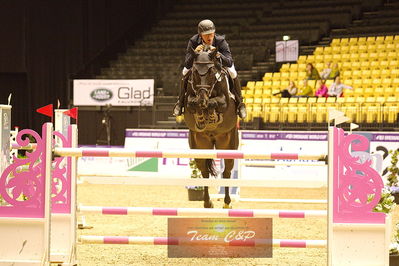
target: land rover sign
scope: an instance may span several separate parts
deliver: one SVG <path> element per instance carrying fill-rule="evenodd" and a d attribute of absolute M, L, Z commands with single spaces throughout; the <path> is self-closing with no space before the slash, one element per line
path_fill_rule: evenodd
<path fill-rule="evenodd" d="M 153 105 L 154 97 L 153 99 L 154 89 L 154 80 L 147 80 L 143 79 L 137 80 L 96 80 L 74 80 L 73 85 L 74 97 L 73 102 L 75 106 L 98 106 L 110 104 L 114 106 L 149 106 Z"/>

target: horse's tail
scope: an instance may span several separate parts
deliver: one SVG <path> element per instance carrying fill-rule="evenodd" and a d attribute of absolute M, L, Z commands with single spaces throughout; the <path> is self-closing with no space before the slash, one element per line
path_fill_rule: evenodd
<path fill-rule="evenodd" d="M 206 159 L 206 162 L 205 163 L 208 171 L 210 175 L 215 176 L 216 178 L 217 174 L 217 170 L 215 166 L 215 161 L 212 159 Z"/>

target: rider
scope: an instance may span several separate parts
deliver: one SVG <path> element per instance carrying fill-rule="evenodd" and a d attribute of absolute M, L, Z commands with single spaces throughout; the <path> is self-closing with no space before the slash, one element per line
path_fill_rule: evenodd
<path fill-rule="evenodd" d="M 197 52 L 205 51 L 209 49 L 211 50 L 216 48 L 218 52 L 216 58 L 220 58 L 223 66 L 226 67 L 233 81 L 234 85 L 230 90 L 235 95 L 237 106 L 237 112 L 241 119 L 246 117 L 246 110 L 245 105 L 242 101 L 241 88 L 240 82 L 237 76 L 237 73 L 234 67 L 232 56 L 227 42 L 223 36 L 215 34 L 215 28 L 214 23 L 210 20 L 202 20 L 198 25 L 198 34 L 195 35 L 189 40 L 187 48 L 183 72 L 183 77 L 180 84 L 180 90 L 178 102 L 175 105 L 173 114 L 177 116 L 182 114 L 182 109 L 184 105 L 184 97 L 186 90 L 186 86 L 189 74 L 187 74 L 190 70 L 193 64 L 195 58 L 191 51 L 193 49 Z"/>

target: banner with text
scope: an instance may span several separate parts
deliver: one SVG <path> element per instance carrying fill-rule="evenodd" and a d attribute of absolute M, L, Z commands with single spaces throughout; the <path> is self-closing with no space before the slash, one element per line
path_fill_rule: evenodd
<path fill-rule="evenodd" d="M 72 103 L 76 106 L 102 106 L 106 105 L 119 106 L 152 106 L 154 101 L 154 79 L 122 80 L 98 80 L 94 79 L 88 80 L 78 79 L 73 81 L 74 98 Z"/>

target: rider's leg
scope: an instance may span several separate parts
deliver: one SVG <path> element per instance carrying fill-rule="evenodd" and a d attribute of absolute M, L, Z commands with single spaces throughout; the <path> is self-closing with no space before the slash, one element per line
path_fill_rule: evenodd
<path fill-rule="evenodd" d="M 231 91 L 234 95 L 236 99 L 237 107 L 237 112 L 240 118 L 244 119 L 245 118 L 247 114 L 245 105 L 242 100 L 241 87 L 240 81 L 239 80 L 237 76 L 237 73 L 234 67 L 234 65 L 231 66 L 233 67 L 228 68 L 229 73 L 233 80 L 234 85 L 233 88 L 230 89 Z"/>
<path fill-rule="evenodd" d="M 188 76 L 189 69 L 184 68 L 182 72 L 183 76 L 180 81 L 180 89 L 177 103 L 175 105 L 173 111 L 173 115 L 176 116 L 182 115 L 182 111 L 184 106 L 184 100 L 186 91 Z"/>

